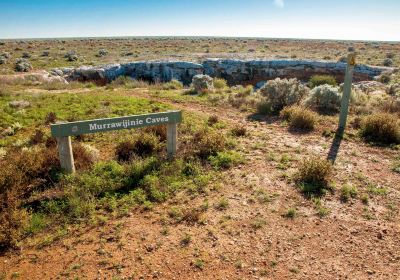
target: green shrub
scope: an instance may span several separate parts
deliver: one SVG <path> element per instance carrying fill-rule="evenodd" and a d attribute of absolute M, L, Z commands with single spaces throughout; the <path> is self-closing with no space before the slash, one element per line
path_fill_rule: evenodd
<path fill-rule="evenodd" d="M 318 115 L 314 112 L 310 110 L 300 106 L 295 105 L 293 106 L 285 107 L 281 112 L 281 116 L 289 122 L 289 124 L 290 128 L 294 129 L 307 130 L 313 130 L 318 119 Z"/>
<path fill-rule="evenodd" d="M 171 81 L 161 84 L 161 88 L 164 90 L 174 90 L 183 89 L 183 85 L 180 81 L 173 79 Z"/>
<path fill-rule="evenodd" d="M 362 120 L 361 125 L 361 135 L 368 141 L 375 142 L 383 144 L 400 144 L 400 126 L 398 117 L 396 115 L 385 113 L 378 113 L 371 115 L 367 116 Z"/>
<path fill-rule="evenodd" d="M 329 188 L 328 184 L 332 171 L 332 164 L 327 160 L 317 156 L 313 156 L 303 160 L 303 161 L 300 165 L 298 170 L 294 177 L 296 182 L 301 188 L 303 192 L 308 193 L 318 193 L 322 194 Z"/>
<path fill-rule="evenodd" d="M 213 82 L 215 90 L 216 89 L 220 89 L 220 90 L 225 88 L 227 87 L 227 83 L 225 79 L 219 78 L 214 78 Z"/>
<path fill-rule="evenodd" d="M 227 152 L 219 152 L 214 156 L 210 156 L 209 159 L 210 162 L 213 167 L 218 170 L 221 169 L 226 169 L 231 167 L 242 162 L 243 162 L 242 156 L 238 153 L 236 152 L 231 151 Z"/>
<path fill-rule="evenodd" d="M 310 78 L 309 83 L 310 88 L 313 88 L 318 86 L 327 84 L 335 87 L 337 86 L 337 83 L 336 78 L 330 75 L 314 75 Z"/>
<path fill-rule="evenodd" d="M 341 93 L 339 92 L 339 88 L 328 85 L 323 85 L 315 87 L 311 90 L 310 95 L 306 98 L 304 102 L 306 106 L 326 113 L 335 112 L 339 111 L 341 103 Z"/>
<path fill-rule="evenodd" d="M 160 167 L 160 163 L 158 159 L 155 157 L 150 157 L 148 158 L 135 160 L 135 161 L 126 167 L 125 173 L 127 177 L 126 188 L 131 189 L 136 187 L 140 185 L 141 181 L 146 175 L 150 174 L 155 171 Z"/>
<path fill-rule="evenodd" d="M 309 91 L 307 87 L 302 85 L 297 79 L 283 79 L 277 78 L 277 79 L 269 81 L 259 90 L 259 94 L 267 99 L 261 102 L 265 102 L 271 106 L 271 111 L 274 113 L 279 113 L 281 109 L 287 106 L 297 104 L 307 95 Z"/>

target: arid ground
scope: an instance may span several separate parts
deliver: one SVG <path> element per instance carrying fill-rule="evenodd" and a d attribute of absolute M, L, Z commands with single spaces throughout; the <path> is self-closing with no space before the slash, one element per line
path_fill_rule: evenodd
<path fill-rule="evenodd" d="M 73 83 L 67 85 L 20 82 L 0 84 L 1 168 L 15 164 L 25 152 L 39 158 L 36 151 L 46 151 L 52 156 L 49 125 L 52 112 L 61 120 L 71 121 L 161 111 L 172 109 L 182 110 L 184 121 L 178 128 L 179 150 L 177 160 L 163 167 L 163 141 L 158 155 L 162 166 L 134 187 L 146 191 L 143 199 L 112 176 L 126 177 L 114 170 L 132 170 L 135 160 L 145 165 L 146 159 L 135 158 L 129 163 L 116 161 L 116 151 L 119 142 L 139 134 L 139 130 L 127 130 L 73 138 L 73 142 L 89 146 L 98 151 L 97 163 L 87 166 L 83 163 L 75 178 L 57 177 L 57 182 L 35 183 L 19 199 L 18 209 L 23 209 L 28 221 L 17 241 L 0 255 L 0 279 L 400 279 L 400 149 L 398 144 L 384 145 L 369 142 L 360 136 L 360 118 L 377 113 L 382 109 L 379 96 L 386 95 L 385 89 L 397 81 L 396 73 L 388 84 L 380 83 L 380 88 L 368 94 L 368 101 L 352 104 L 346 132 L 342 139 L 334 138 L 339 114 L 319 114 L 314 130 L 305 132 L 290 128 L 288 122 L 278 115 L 261 115 L 242 96 L 245 88 L 224 86 L 214 92 L 194 95 L 191 89 L 159 84 L 127 83 L 103 85 Z M 49 69 L 55 67 L 155 59 L 197 60 L 205 57 L 277 57 L 337 60 L 346 55 L 350 46 L 356 50 L 360 64 L 382 65 L 389 53 L 395 54 L 392 58 L 394 68 L 400 65 L 400 43 L 390 43 L 282 40 L 194 38 L 113 39 L 33 41 L 6 41 L 0 48 L 0 52 L 9 51 L 14 59 L 29 51 L 34 70 Z M 327 191 L 313 195 L 303 192 L 295 178 L 302 162 L 309 157 L 325 158 L 335 159 Z M 224 138 L 223 155 L 227 155 L 227 164 L 216 156 L 203 159 L 193 151 L 200 142 L 219 143 L 217 137 Z M 0 75 L 14 74 L 12 62 L 0 66 Z M 79 60 L 67 63 L 63 55 L 70 50 L 76 51 Z M 96 58 L 97 50 L 105 48 L 108 55 Z M 96 194 L 84 199 L 86 186 Z M 103 161 L 110 165 L 100 173 L 96 173 Z M 217 136 L 209 140 L 204 136 L 200 132 Z M 390 113 L 398 118 L 400 112 L 393 109 Z M 107 185 L 113 183 L 123 186 L 117 189 Z M 49 56 L 43 57 L 42 51 L 50 51 Z M 43 132 L 42 138 L 37 139 L 38 130 Z M 27 101 L 26 105 L 12 101 Z M 17 168 L 31 168 L 23 164 Z"/>

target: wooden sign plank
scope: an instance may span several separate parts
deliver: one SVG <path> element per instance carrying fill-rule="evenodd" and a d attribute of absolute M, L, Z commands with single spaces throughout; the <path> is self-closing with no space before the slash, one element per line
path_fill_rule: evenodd
<path fill-rule="evenodd" d="M 182 115 L 181 111 L 171 111 L 167 112 L 140 115 L 136 115 L 121 117 L 101 119 L 90 120 L 56 124 L 51 125 L 51 132 L 53 137 L 62 137 L 85 134 L 104 132 L 116 130 L 138 128 L 148 126 L 163 125 L 180 123 L 182 120 Z"/>
<path fill-rule="evenodd" d="M 57 138 L 60 162 L 61 168 L 68 173 L 75 173 L 75 168 L 70 135 L 77 135 L 111 131 L 116 130 L 138 128 L 148 126 L 163 125 L 167 125 L 167 152 L 169 157 L 173 157 L 176 153 L 177 149 L 177 123 L 182 122 L 182 115 L 181 111 L 170 111 L 168 112 L 156 113 L 103 119 L 99 119 L 83 121 L 55 124 L 51 125 L 51 130 L 52 136 Z"/>

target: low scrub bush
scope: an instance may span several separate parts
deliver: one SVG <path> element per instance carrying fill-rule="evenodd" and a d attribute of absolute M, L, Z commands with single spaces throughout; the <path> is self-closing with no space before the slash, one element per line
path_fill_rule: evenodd
<path fill-rule="evenodd" d="M 217 115 L 213 115 L 209 117 L 207 121 L 208 125 L 211 126 L 216 125 L 214 124 L 218 123 L 219 119 Z"/>
<path fill-rule="evenodd" d="M 310 88 L 313 88 L 318 86 L 327 84 L 333 86 L 337 87 L 337 83 L 336 78 L 330 75 L 315 75 L 310 78 L 309 83 Z"/>
<path fill-rule="evenodd" d="M 98 57 L 102 57 L 108 55 L 109 51 L 108 53 L 108 50 L 104 49 L 100 49 L 96 55 Z"/>
<path fill-rule="evenodd" d="M 295 182 L 299 185 L 303 192 L 308 193 L 312 193 L 323 194 L 329 187 L 329 182 L 333 167 L 331 163 L 327 160 L 317 156 L 313 156 L 305 159 L 300 165 L 298 171 L 295 175 Z"/>
<path fill-rule="evenodd" d="M 227 88 L 227 83 L 225 79 L 219 78 L 214 78 L 213 82 L 214 86 L 215 89 L 220 90 Z"/>
<path fill-rule="evenodd" d="M 340 198 L 342 202 L 346 202 L 350 200 L 350 198 L 354 198 L 357 196 L 358 192 L 357 188 L 356 187 L 349 184 L 345 184 L 341 189 L 341 191 Z"/>
<path fill-rule="evenodd" d="M 75 51 L 71 51 L 67 52 L 64 56 L 64 59 L 65 57 L 67 61 L 72 62 L 77 61 L 78 59 L 78 57 Z"/>
<path fill-rule="evenodd" d="M 301 106 L 294 105 L 294 106 L 285 107 L 281 112 L 281 116 L 286 120 L 290 123 L 289 124 L 290 128 L 294 129 L 305 130 L 313 130 L 318 119 L 318 115 L 314 112 L 308 109 Z"/>
<path fill-rule="evenodd" d="M 23 234 L 26 225 L 28 221 L 28 215 L 26 211 L 20 207 L 23 199 L 27 198 L 34 192 L 43 190 L 52 186 L 58 181 L 60 168 L 56 149 L 44 149 L 34 148 L 36 149 L 21 150 L 17 149 L 8 152 L 8 156 L 0 162 L 0 249 L 15 246 L 17 242 Z"/>
<path fill-rule="evenodd" d="M 193 144 L 194 153 L 202 159 L 206 159 L 211 156 L 215 156 L 218 152 L 223 151 L 226 145 L 226 141 L 225 137 L 215 130 L 211 129 L 203 128 L 195 133 L 193 137 L 193 141 L 194 145 Z"/>
<path fill-rule="evenodd" d="M 164 90 L 176 90 L 183 89 L 184 86 L 183 85 L 180 81 L 174 79 L 170 81 L 165 83 L 160 84 L 160 86 L 159 87 Z"/>
<path fill-rule="evenodd" d="M 18 58 L 16 61 L 15 67 L 15 71 L 20 72 L 30 72 L 28 71 L 32 70 L 32 66 L 28 60 L 24 58 Z"/>
<path fill-rule="evenodd" d="M 308 93 L 309 89 L 305 86 L 300 83 L 297 79 L 283 79 L 277 78 L 277 79 L 269 81 L 260 89 L 260 95 L 266 98 L 265 103 L 269 104 L 272 112 L 275 113 L 279 113 L 281 109 L 287 106 L 298 104 Z"/>
<path fill-rule="evenodd" d="M 109 84 L 108 83 L 107 88 L 123 87 L 128 88 L 145 88 L 149 87 L 149 83 L 145 81 L 141 80 L 136 80 L 130 77 L 126 76 L 120 76 L 114 80 Z"/>
<path fill-rule="evenodd" d="M 387 67 L 391 67 L 393 64 L 393 59 L 389 58 L 387 58 L 383 61 L 383 65 Z"/>
<path fill-rule="evenodd" d="M 247 132 L 247 130 L 245 126 L 236 126 L 238 127 L 234 127 L 231 131 L 232 135 L 237 137 L 241 137 L 246 136 Z"/>
<path fill-rule="evenodd" d="M 221 169 L 226 169 L 243 162 L 243 158 L 242 157 L 239 153 L 231 151 L 221 151 L 223 152 L 219 152 L 214 156 L 210 156 L 209 159 L 210 162 L 213 167 L 218 170 Z"/>
<path fill-rule="evenodd" d="M 368 141 L 384 144 L 400 144 L 400 128 L 399 119 L 396 115 L 385 113 L 378 113 L 364 117 L 361 123 L 361 128 L 360 132 L 363 137 Z"/>
<path fill-rule="evenodd" d="M 312 89 L 309 96 L 305 99 L 304 104 L 308 107 L 318 110 L 318 111 L 327 113 L 340 111 L 339 110 L 341 102 L 341 93 L 339 92 L 339 88 L 328 85 L 322 85 L 316 87 Z"/>
<path fill-rule="evenodd" d="M 144 157 L 151 155 L 157 151 L 158 151 L 160 145 L 159 139 L 155 134 L 151 133 L 143 133 L 135 139 L 121 142 L 117 145 L 115 153 L 117 160 L 123 162 L 130 161 L 136 156 Z"/>
<path fill-rule="evenodd" d="M 192 80 L 192 85 L 194 89 L 197 93 L 204 93 L 210 91 L 211 91 L 214 89 L 213 80 L 210 76 L 206 75 L 195 75 Z"/>

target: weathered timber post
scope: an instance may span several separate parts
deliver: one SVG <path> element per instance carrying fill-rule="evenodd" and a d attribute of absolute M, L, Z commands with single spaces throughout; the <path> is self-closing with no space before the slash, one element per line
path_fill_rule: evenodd
<path fill-rule="evenodd" d="M 61 168 L 66 172 L 70 174 L 75 172 L 75 168 L 74 161 L 72 146 L 71 141 L 71 137 L 69 136 L 65 136 L 67 137 L 57 137 L 58 150 Z"/>
<path fill-rule="evenodd" d="M 167 124 L 167 151 L 168 157 L 172 157 L 176 154 L 177 148 L 177 123 L 169 123 L 171 124 Z"/>
<path fill-rule="evenodd" d="M 348 55 L 347 60 L 347 64 L 345 78 L 344 82 L 343 93 L 341 103 L 340 115 L 339 120 L 338 135 L 342 136 L 345 130 L 347 120 L 349 103 L 350 99 L 352 82 L 354 67 L 356 63 L 355 59 L 356 57 L 354 53 L 352 53 Z"/>

